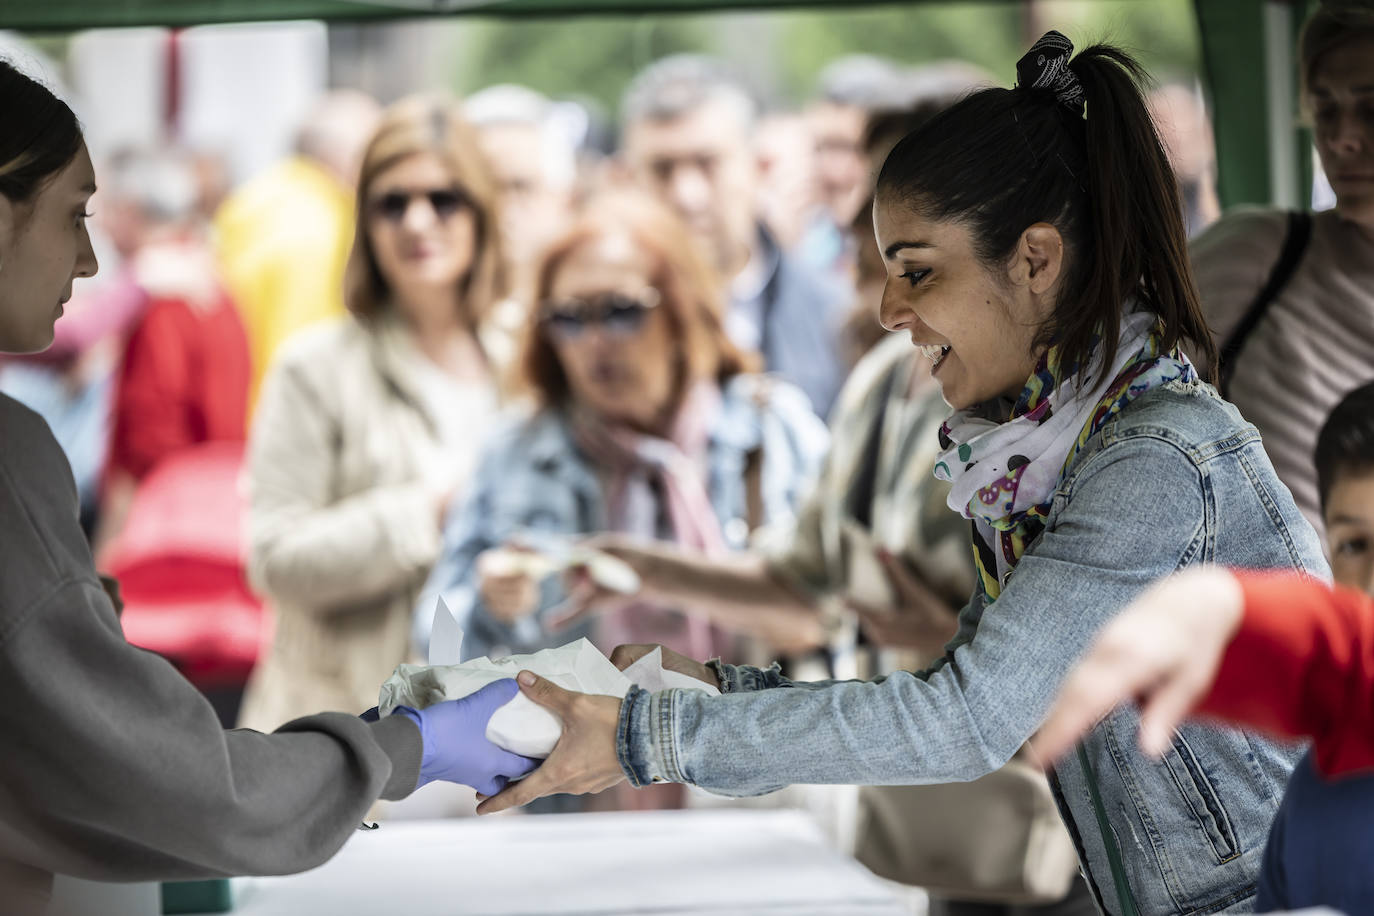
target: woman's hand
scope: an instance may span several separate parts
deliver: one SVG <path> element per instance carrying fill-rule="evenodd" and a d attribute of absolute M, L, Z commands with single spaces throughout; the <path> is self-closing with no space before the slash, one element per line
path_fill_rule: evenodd
<path fill-rule="evenodd" d="M 1185 571 L 1153 586 L 1104 628 L 1093 646 L 1065 682 L 1047 720 L 1031 743 L 1033 751 L 1047 764 L 1061 757 L 1075 742 L 1118 704 L 1136 697 L 1141 704 L 1141 746 L 1147 755 L 1158 757 L 1169 747 L 1174 729 L 1210 689 L 1225 650 L 1238 629 L 1244 608 L 1244 595 L 1233 574 L 1216 566 Z"/>
<path fill-rule="evenodd" d="M 610 655 L 610 662 L 622 671 L 657 648 L 662 650 L 662 664 L 664 669 L 690 676 L 719 689 L 721 685 L 712 670 L 704 664 L 660 645 L 652 644 L 631 644 L 618 646 Z"/>
<path fill-rule="evenodd" d="M 901 558 L 885 550 L 879 550 L 877 556 L 885 571 L 894 596 L 894 607 L 878 608 L 866 605 L 852 598 L 846 601 L 847 606 L 858 615 L 860 625 L 868 639 L 879 646 L 912 649 L 929 658 L 938 655 L 958 631 L 957 608 L 953 607 L 908 568 Z"/>
<path fill-rule="evenodd" d="M 570 692 L 528 671 L 521 671 L 517 678 L 521 691 L 534 702 L 554 713 L 563 722 L 562 734 L 552 753 L 531 775 L 490 797 L 482 797 L 476 813 L 483 815 L 526 804 L 540 797 L 557 793 L 581 795 L 599 793 L 625 779 L 616 754 L 616 735 L 622 701 L 618 698 Z"/>
<path fill-rule="evenodd" d="M 493 618 L 504 623 L 513 623 L 534 613 L 538 608 L 540 597 L 539 581 L 517 564 L 509 561 L 514 548 L 505 547 L 482 552 L 476 560 L 480 594 L 486 609 Z"/>
<path fill-rule="evenodd" d="M 573 567 L 565 574 L 566 598 L 548 618 L 550 628 L 554 630 L 562 629 L 593 614 L 615 610 L 645 598 L 651 582 L 652 555 L 637 541 L 614 534 L 591 536 L 579 542 L 579 546 L 611 556 L 625 563 L 638 575 L 641 583 L 640 592 L 633 594 L 613 590 L 598 584 L 586 566 Z"/>

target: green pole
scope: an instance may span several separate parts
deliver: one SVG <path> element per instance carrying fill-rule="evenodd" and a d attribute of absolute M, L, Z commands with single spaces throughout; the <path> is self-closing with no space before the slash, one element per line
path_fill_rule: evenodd
<path fill-rule="evenodd" d="M 1196 0 L 1195 6 L 1203 53 L 1203 72 L 1212 107 L 1218 171 L 1218 195 L 1224 210 L 1241 203 L 1267 204 L 1271 201 L 1269 148 L 1263 73 L 1263 0 Z"/>
<path fill-rule="evenodd" d="M 1311 142 L 1298 123 L 1296 46 L 1297 34 L 1309 4 L 1308 0 L 1194 0 L 1203 53 L 1203 71 L 1212 107 L 1218 166 L 1218 194 L 1224 209 L 1243 204 L 1306 206 L 1310 203 L 1311 171 Z"/>

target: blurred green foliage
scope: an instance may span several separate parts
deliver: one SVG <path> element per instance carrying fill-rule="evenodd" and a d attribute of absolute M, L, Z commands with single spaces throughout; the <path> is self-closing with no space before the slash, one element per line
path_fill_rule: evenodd
<path fill-rule="evenodd" d="M 1111 40 L 1135 51 L 1158 80 L 1190 79 L 1198 72 L 1199 44 L 1191 0 L 1059 0 L 955 2 L 912 0 L 899 6 L 853 4 L 838 0 L 833 10 L 514 20 L 476 20 L 463 23 L 455 37 L 454 88 L 464 93 L 498 82 L 518 82 L 554 96 L 578 95 L 597 100 L 613 113 L 626 83 L 639 69 L 658 57 L 687 50 L 713 53 L 731 60 L 770 104 L 785 107 L 803 104 L 814 89 L 817 74 L 829 62 L 846 54 L 869 53 L 914 65 L 958 57 L 987 69 L 996 79 L 1010 83 L 1018 56 L 1044 29 L 1057 28 L 1081 46 L 1097 40 Z"/>

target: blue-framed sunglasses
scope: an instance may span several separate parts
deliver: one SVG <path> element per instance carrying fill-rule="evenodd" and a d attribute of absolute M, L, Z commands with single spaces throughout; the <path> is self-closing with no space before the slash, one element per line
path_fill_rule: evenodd
<path fill-rule="evenodd" d="M 641 331 L 649 312 L 660 304 L 661 296 L 656 289 L 649 288 L 637 295 L 612 292 L 583 299 L 570 299 L 547 303 L 540 309 L 540 322 L 548 336 L 555 341 L 565 342 L 578 339 L 590 324 L 598 325 L 608 334 L 620 337 L 633 336 Z"/>

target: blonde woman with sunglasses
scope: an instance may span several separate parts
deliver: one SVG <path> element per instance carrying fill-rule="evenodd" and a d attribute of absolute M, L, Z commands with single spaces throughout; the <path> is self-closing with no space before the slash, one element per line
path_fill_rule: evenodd
<path fill-rule="evenodd" d="M 471 127 L 463 121 L 456 101 L 442 97 L 412 97 L 390 107 L 364 153 L 358 192 L 358 227 L 344 282 L 348 317 L 303 333 L 285 347 L 265 384 L 250 443 L 250 578 L 275 611 L 275 638 L 251 679 L 245 697 L 241 724 L 266 730 L 321 706 L 359 712 L 376 704 L 378 686 L 408 654 L 411 609 L 439 551 L 442 517 L 452 498 L 462 492 L 484 433 L 497 415 L 500 347 L 485 330 L 487 313 L 503 289 L 496 189 Z"/>

